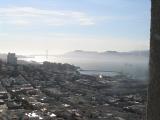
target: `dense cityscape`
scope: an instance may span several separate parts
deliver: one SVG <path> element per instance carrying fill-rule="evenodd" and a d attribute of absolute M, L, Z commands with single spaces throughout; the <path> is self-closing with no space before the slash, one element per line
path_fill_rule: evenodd
<path fill-rule="evenodd" d="M 69 0 L 0 0 L 0 78 L 0 120 L 160 120 L 160 64 L 160 14 L 160 0 Z"/>
<path fill-rule="evenodd" d="M 146 81 L 132 79 L 122 74 L 117 75 L 112 77 L 100 75 L 88 75 L 80 74 L 79 67 L 73 65 L 67 64 L 44 62 L 42 64 L 34 63 L 22 64 L 18 63 L 17 58 L 15 53 L 9 53 L 7 57 L 7 61 L 1 61 L 0 64 L 0 119 L 3 120 L 143 120 L 145 115 L 146 93 L 147 89 L 147 85 Z"/>

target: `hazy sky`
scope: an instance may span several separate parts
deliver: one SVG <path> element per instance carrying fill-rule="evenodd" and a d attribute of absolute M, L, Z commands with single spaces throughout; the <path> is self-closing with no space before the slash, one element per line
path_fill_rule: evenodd
<path fill-rule="evenodd" d="M 83 50 L 96 51 L 115 50 L 122 51 L 141 50 L 148 49 L 149 44 L 150 10 L 150 0 L 0 0 L 0 52 L 15 52 L 19 54 L 29 54 L 44 53 L 48 48 L 49 54 L 59 54 L 74 50 Z"/>

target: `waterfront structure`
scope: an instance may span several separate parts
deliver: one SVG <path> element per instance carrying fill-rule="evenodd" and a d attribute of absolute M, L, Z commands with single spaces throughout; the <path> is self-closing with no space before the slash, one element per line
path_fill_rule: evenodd
<path fill-rule="evenodd" d="M 7 64 L 14 65 L 18 64 L 17 63 L 17 58 L 15 53 L 8 53 L 7 58 Z"/>

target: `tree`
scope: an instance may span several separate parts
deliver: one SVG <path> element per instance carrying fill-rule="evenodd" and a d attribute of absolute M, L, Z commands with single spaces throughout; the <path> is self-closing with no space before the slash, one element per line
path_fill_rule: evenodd
<path fill-rule="evenodd" d="M 147 120 L 160 120 L 160 0 L 151 0 L 151 7 L 152 5 L 151 12 L 151 28 L 150 45 L 150 76 L 148 92 L 148 97 L 147 114 Z"/>

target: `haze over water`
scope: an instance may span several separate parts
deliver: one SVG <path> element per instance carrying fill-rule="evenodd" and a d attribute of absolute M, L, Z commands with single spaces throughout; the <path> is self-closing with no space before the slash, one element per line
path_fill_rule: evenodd
<path fill-rule="evenodd" d="M 120 56 L 116 57 L 115 56 L 103 57 L 94 56 L 90 57 L 86 56 L 82 57 L 60 56 L 47 56 L 49 57 L 43 56 L 36 56 L 32 58 L 25 58 L 22 60 L 31 61 L 35 61 L 41 63 L 45 61 L 47 61 L 59 63 L 67 63 L 75 65 L 80 67 L 80 68 L 84 70 L 88 70 L 90 71 L 85 71 L 85 73 L 90 74 L 100 74 L 112 76 L 114 73 L 114 75 L 118 73 L 122 73 L 126 75 L 130 76 L 134 78 L 143 79 L 147 79 L 148 77 L 148 58 L 145 56 L 139 56 L 127 57 L 129 56 L 124 57 Z M 109 74 L 112 72 L 113 74 Z"/>

